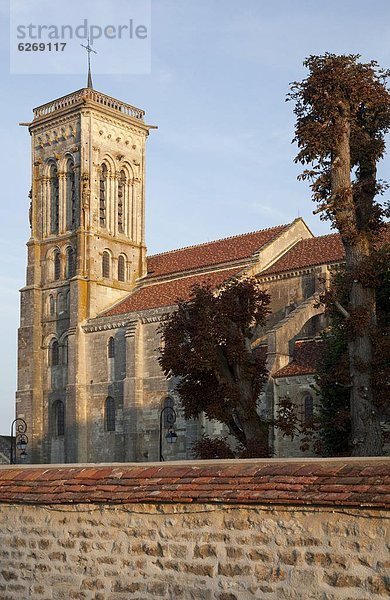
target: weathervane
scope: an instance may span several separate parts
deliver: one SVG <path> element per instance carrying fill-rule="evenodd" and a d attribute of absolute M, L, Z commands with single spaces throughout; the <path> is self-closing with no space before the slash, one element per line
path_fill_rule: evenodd
<path fill-rule="evenodd" d="M 87 84 L 87 88 L 93 88 L 92 78 L 91 71 L 91 67 L 90 56 L 91 52 L 97 54 L 97 52 L 91 48 L 89 35 L 88 33 L 87 41 L 87 45 L 79 44 L 84 48 L 85 48 L 88 54 L 88 73 Z"/>

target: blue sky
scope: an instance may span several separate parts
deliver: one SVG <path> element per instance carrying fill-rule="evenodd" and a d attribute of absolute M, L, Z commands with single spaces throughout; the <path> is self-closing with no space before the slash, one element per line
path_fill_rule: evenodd
<path fill-rule="evenodd" d="M 147 122 L 158 125 L 159 129 L 150 133 L 147 154 L 147 245 L 151 253 L 281 224 L 302 215 L 315 234 L 327 233 L 328 225 L 312 214 L 313 207 L 308 186 L 295 180 L 300 168 L 293 163 L 296 148 L 291 144 L 294 122 L 291 104 L 285 102 L 289 82 L 304 77 L 302 62 L 305 56 L 327 52 L 361 54 L 364 60 L 377 59 L 385 68 L 390 66 L 390 3 L 385 0 L 338 0 L 316 3 L 306 0 L 266 2 L 262 0 L 152 0 L 152 73 L 141 75 L 94 75 L 94 85 L 96 89 L 145 109 Z M 19 308 L 19 290 L 24 282 L 26 258 L 25 244 L 28 238 L 28 192 L 30 188 L 30 140 L 26 128 L 18 127 L 18 122 L 31 120 L 31 108 L 84 86 L 85 77 L 80 75 L 12 75 L 9 71 L 9 2 L 0 0 L 0 77 L 2 196 L 0 206 L 1 238 L 0 286 L 1 359 L 0 434 L 7 434 L 13 417 L 16 382 L 16 338 Z M 106 0 L 105 9 L 108 16 L 116 13 L 117 1 Z M 381 166 L 380 176 L 390 180 L 388 159 Z M 75 0 L 57 5 L 66 14 Z M 80 48 L 80 61 L 85 60 Z"/>

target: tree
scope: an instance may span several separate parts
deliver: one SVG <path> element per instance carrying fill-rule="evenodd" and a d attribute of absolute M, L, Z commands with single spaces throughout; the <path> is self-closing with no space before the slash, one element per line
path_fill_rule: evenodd
<path fill-rule="evenodd" d="M 189 301 L 179 300 L 177 308 L 162 325 L 160 329 L 164 341 L 159 362 L 166 377 L 179 377 L 176 389 L 180 397 L 186 418 L 197 418 L 203 411 L 210 420 L 216 420 L 226 425 L 230 434 L 237 440 L 237 447 L 245 456 L 267 456 L 269 452 L 268 445 L 269 423 L 258 415 L 258 401 L 260 392 L 267 379 L 266 354 L 253 347 L 254 343 L 261 335 L 269 309 L 270 295 L 261 289 L 255 278 L 231 279 L 217 293 L 207 284 L 192 287 Z M 210 458 L 212 442 L 207 437 L 197 449 Z M 214 451 L 219 455 L 230 451 L 223 440 L 218 440 Z"/>
<path fill-rule="evenodd" d="M 333 282 L 332 288 L 324 294 L 323 299 L 329 319 L 330 326 L 323 334 L 323 347 L 316 371 L 316 383 L 319 390 L 319 399 L 320 403 L 317 426 L 320 435 L 317 444 L 319 453 L 330 456 L 351 454 L 350 442 L 351 418 L 349 407 L 351 380 L 349 368 L 348 351 L 349 323 L 335 307 L 335 298 L 344 304 L 348 293 L 348 278 L 343 268 L 339 268 L 332 278 Z M 375 405 L 384 421 L 389 417 L 390 362 L 390 247 L 385 245 L 373 253 L 371 274 L 376 272 L 376 308 L 377 328 L 372 333 L 373 346 L 372 377 L 372 385 Z"/>
<path fill-rule="evenodd" d="M 345 251 L 348 284 L 347 305 L 343 306 L 336 298 L 335 305 L 348 324 L 348 351 L 351 382 L 350 397 L 352 453 L 356 455 L 380 455 L 382 451 L 382 440 L 378 409 L 373 396 L 373 341 L 377 327 L 375 281 L 372 271 L 372 257 L 375 240 L 383 227 L 384 217 L 389 213 L 376 198 L 386 187 L 377 178 L 377 163 L 383 156 L 385 149 L 385 136 L 390 126 L 390 94 L 386 84 L 390 73 L 379 68 L 376 62 L 358 63 L 359 55 L 336 56 L 331 53 L 323 56 L 310 56 L 304 63 L 310 72 L 306 79 L 292 84 L 289 98 L 295 101 L 296 128 L 294 136 L 300 150 L 295 161 L 312 166 L 301 174 L 301 179 L 310 179 L 314 202 L 318 202 L 317 211 L 340 232 Z"/>

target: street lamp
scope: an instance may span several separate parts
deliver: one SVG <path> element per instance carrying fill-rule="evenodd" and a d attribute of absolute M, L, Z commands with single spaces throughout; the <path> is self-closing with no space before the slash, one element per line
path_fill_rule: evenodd
<path fill-rule="evenodd" d="M 11 428 L 10 435 L 11 439 L 10 456 L 10 464 L 15 464 L 17 456 L 15 455 L 18 449 L 20 456 L 24 458 L 27 454 L 26 449 L 28 442 L 28 438 L 26 434 L 27 429 L 27 425 L 23 418 L 16 418 L 11 424 Z"/>
<path fill-rule="evenodd" d="M 167 443 L 171 444 L 176 442 L 178 437 L 175 431 L 174 426 L 177 416 L 175 410 L 170 406 L 166 406 L 161 410 L 160 417 L 159 442 L 159 461 L 163 461 L 165 460 L 162 453 L 162 440 L 163 420 L 164 416 L 169 428 L 165 436 Z"/>

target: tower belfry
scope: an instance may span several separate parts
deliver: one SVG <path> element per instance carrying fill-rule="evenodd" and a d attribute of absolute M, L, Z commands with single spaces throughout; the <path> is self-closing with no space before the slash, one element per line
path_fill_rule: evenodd
<path fill-rule="evenodd" d="M 87 368 L 83 350 L 83 323 L 124 297 L 132 290 L 137 279 L 146 274 L 145 217 L 145 146 L 150 127 L 144 121 L 144 111 L 93 89 L 90 65 L 91 48 L 88 40 L 88 86 L 34 109 L 34 117 L 29 126 L 32 144 L 31 236 L 28 242 L 28 259 L 26 285 L 21 291 L 21 320 L 19 332 L 19 354 L 17 408 L 32 425 L 33 462 L 54 461 L 61 449 L 47 446 L 51 424 L 48 415 L 55 411 L 54 404 L 60 402 L 66 407 L 64 417 L 77 431 L 65 441 L 60 435 L 58 443 L 68 444 L 65 454 L 70 461 L 86 461 L 86 442 L 83 436 L 84 392 L 87 380 Z"/>

